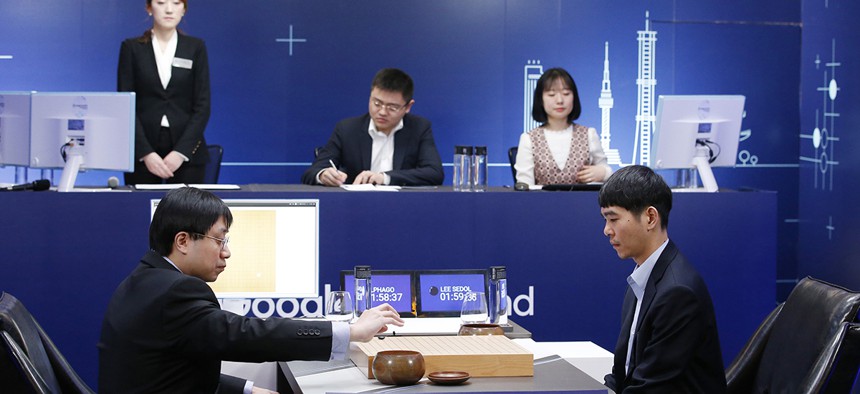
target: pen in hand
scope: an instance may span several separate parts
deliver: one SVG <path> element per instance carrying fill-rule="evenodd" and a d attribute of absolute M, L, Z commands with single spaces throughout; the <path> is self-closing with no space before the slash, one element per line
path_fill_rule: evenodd
<path fill-rule="evenodd" d="M 346 175 L 341 172 L 334 163 L 333 160 L 329 159 L 329 164 L 330 162 L 331 167 L 334 171 L 331 175 L 333 179 L 333 184 L 332 182 L 331 186 L 339 186 L 345 181 Z"/>

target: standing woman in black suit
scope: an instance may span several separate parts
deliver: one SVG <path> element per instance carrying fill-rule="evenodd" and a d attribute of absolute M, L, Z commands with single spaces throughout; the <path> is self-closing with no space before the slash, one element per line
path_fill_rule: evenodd
<path fill-rule="evenodd" d="M 207 52 L 204 41 L 184 34 L 176 29 L 187 9 L 187 0 L 146 0 L 146 9 L 153 20 L 153 27 L 141 36 L 125 40 L 121 46 L 118 69 L 118 91 L 136 92 L 135 171 L 125 174 L 125 184 L 178 183 L 202 183 L 208 156 L 204 133 L 210 114 L 210 88 Z"/>

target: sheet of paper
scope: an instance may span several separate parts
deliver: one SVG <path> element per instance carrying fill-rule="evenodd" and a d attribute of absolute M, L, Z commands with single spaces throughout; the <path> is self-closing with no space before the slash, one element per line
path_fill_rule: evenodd
<path fill-rule="evenodd" d="M 180 184 L 135 184 L 134 187 L 139 190 L 168 190 L 181 188 L 188 186 L 185 184 L 178 183 Z"/>
<path fill-rule="evenodd" d="M 400 191 L 400 186 L 383 185 L 363 184 L 346 184 L 339 186 L 342 188 L 349 191 Z"/>
<path fill-rule="evenodd" d="M 211 190 L 241 190 L 240 186 L 235 184 L 190 184 L 187 186 L 200 189 Z"/>
<path fill-rule="evenodd" d="M 401 190 L 433 190 L 438 189 L 438 186 L 400 186 Z"/>
<path fill-rule="evenodd" d="M 71 192 L 132 192 L 132 190 L 127 188 L 117 189 L 113 189 L 104 187 L 92 188 L 80 188 L 76 187 L 71 190 Z"/>
<path fill-rule="evenodd" d="M 430 317 L 428 318 L 420 317 L 418 318 L 410 318 L 404 319 L 404 327 L 399 327 L 392 325 L 388 325 L 388 330 L 379 336 L 396 335 L 457 335 L 463 321 L 458 317 Z"/>

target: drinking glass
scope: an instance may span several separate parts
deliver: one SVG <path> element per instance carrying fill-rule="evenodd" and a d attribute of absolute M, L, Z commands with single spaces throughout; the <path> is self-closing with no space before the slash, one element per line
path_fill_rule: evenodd
<path fill-rule="evenodd" d="M 487 299 L 484 292 L 477 292 L 471 291 L 464 294 L 464 297 L 460 317 L 463 324 L 486 323 L 488 319 L 488 312 Z"/>
<path fill-rule="evenodd" d="M 349 322 L 354 317 L 354 309 L 352 299 L 350 293 L 346 291 L 334 291 L 329 294 L 329 298 L 326 304 L 325 315 L 327 320 L 336 321 L 342 321 Z"/>

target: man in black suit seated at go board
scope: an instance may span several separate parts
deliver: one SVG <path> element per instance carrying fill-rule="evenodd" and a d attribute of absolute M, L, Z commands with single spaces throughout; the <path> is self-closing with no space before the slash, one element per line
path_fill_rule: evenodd
<path fill-rule="evenodd" d="M 220 374 L 221 360 L 248 362 L 345 359 L 350 341 L 369 341 L 375 334 L 385 331 L 387 323 L 402 326 L 403 322 L 395 310 L 387 304 L 365 311 L 355 323 L 270 318 L 266 320 L 241 316 L 221 309 L 215 295 L 206 282 L 213 282 L 226 268 L 226 261 L 230 256 L 228 233 L 233 217 L 227 205 L 212 193 L 194 188 L 182 188 L 169 191 L 157 206 L 150 228 L 150 249 L 130 275 L 119 284 L 106 310 L 99 343 L 99 393 L 269 393 L 253 386 L 253 382 Z"/>

